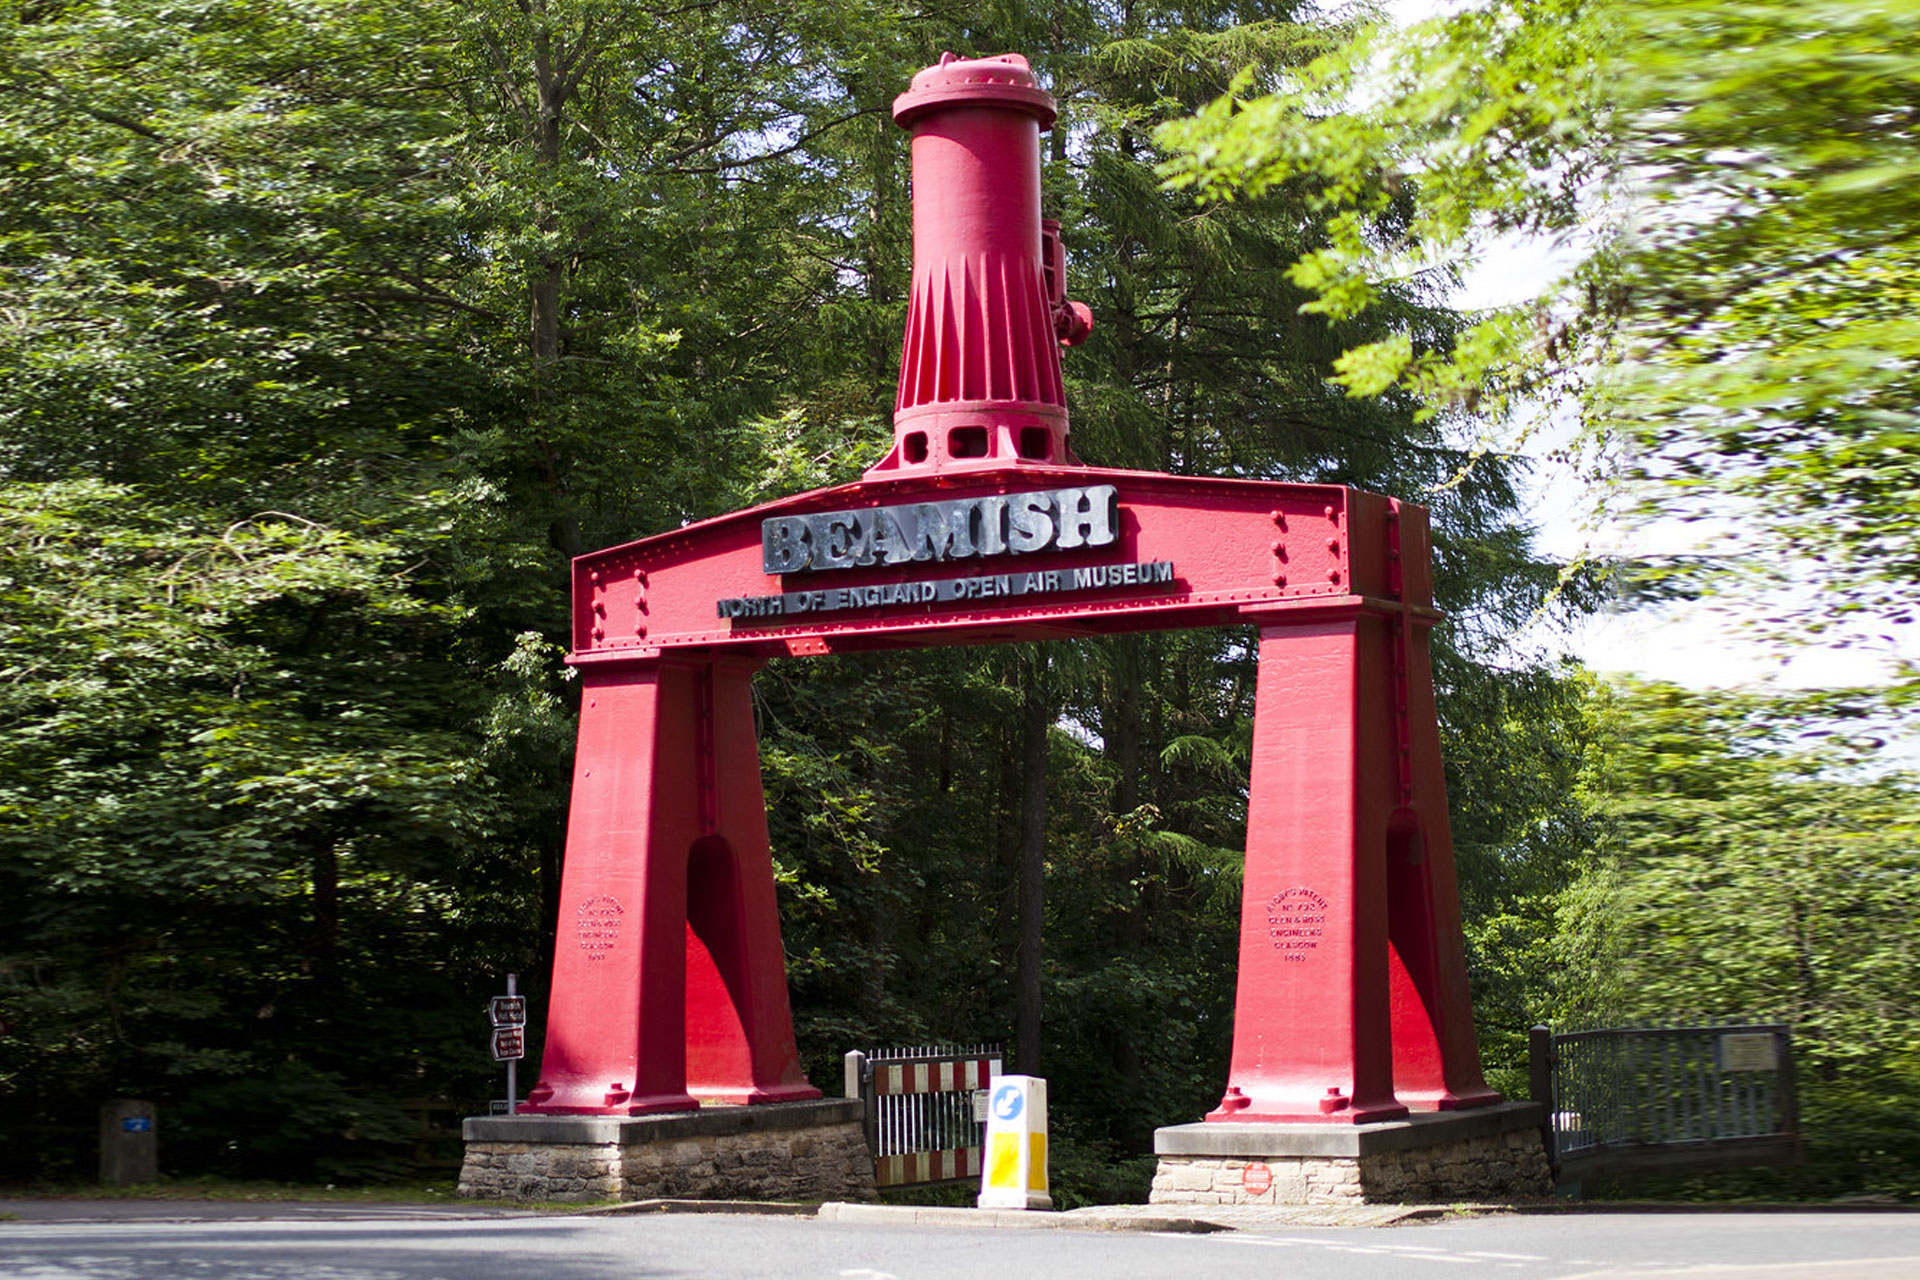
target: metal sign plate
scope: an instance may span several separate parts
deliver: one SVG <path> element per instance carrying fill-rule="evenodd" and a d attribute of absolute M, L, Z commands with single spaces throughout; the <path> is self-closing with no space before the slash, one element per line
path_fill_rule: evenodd
<path fill-rule="evenodd" d="M 495 1027 L 523 1027 L 526 1023 L 526 1005 L 525 998 L 520 996 L 496 996 L 491 999 L 490 1006 L 491 1021 Z"/>
<path fill-rule="evenodd" d="M 1720 1067 L 1722 1071 L 1775 1071 L 1778 1067 L 1775 1037 L 1769 1033 L 1722 1034 L 1719 1039 Z"/>
<path fill-rule="evenodd" d="M 524 1029 L 519 1027 L 500 1027 L 494 1029 L 492 1037 L 492 1058 L 497 1061 L 519 1060 L 525 1056 L 525 1036 Z"/>

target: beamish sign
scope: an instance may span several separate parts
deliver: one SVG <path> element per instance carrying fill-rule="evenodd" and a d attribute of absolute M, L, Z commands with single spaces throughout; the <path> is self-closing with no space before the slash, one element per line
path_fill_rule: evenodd
<path fill-rule="evenodd" d="M 770 517 L 762 522 L 763 566 L 767 575 L 912 562 L 941 561 L 1111 545 L 1117 536 L 1118 508 L 1116 487 L 1109 484 L 794 516 Z"/>

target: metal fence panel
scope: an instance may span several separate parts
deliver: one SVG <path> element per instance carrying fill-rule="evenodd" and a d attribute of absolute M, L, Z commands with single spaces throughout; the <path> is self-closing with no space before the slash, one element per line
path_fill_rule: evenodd
<path fill-rule="evenodd" d="M 1636 1167 L 1666 1171 L 1708 1170 L 1797 1161 L 1799 1154 L 1789 1031 L 1781 1024 L 1730 1024 L 1658 1028 L 1614 1028 L 1556 1034 L 1536 1027 L 1530 1043 L 1532 1093 L 1547 1109 L 1546 1137 L 1556 1169 L 1587 1172 Z"/>

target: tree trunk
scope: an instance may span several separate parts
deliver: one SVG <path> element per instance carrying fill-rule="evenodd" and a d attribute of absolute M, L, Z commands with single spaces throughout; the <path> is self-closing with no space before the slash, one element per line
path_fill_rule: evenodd
<path fill-rule="evenodd" d="M 532 401 L 529 414 L 532 437 L 557 509 L 548 531 L 551 545 L 569 560 L 586 550 L 577 516 L 568 507 L 560 459 L 555 457 L 552 432 L 555 389 L 549 386 L 563 349 L 561 317 L 567 264 L 553 244 L 560 224 L 557 206 L 564 119 L 572 89 L 567 76 L 561 71 L 543 0 L 532 10 L 537 17 L 532 39 L 535 102 L 532 142 L 542 188 L 535 199 L 535 225 L 548 247 L 531 273 L 528 285 L 529 348 L 532 368 Z"/>
<path fill-rule="evenodd" d="M 311 864 L 311 900 L 313 930 L 311 950 L 314 977 L 323 990 L 321 1001 L 323 1008 L 331 1002 L 338 973 L 338 947 L 340 924 L 339 891 L 339 868 L 336 849 L 330 836 L 322 834 L 314 845 Z"/>
<path fill-rule="evenodd" d="M 1024 705 L 1023 728 L 1021 837 L 1018 876 L 1019 935 L 1016 1002 L 1015 1061 L 1020 1073 L 1037 1076 L 1042 1070 L 1042 984 L 1047 747 L 1047 733 L 1053 717 L 1045 695 L 1046 651 L 1036 645 L 1023 681 Z"/>

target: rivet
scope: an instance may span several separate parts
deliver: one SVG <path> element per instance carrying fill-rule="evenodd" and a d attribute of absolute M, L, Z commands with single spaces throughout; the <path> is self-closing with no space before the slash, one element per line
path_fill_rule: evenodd
<path fill-rule="evenodd" d="M 1337 537 L 1327 539 L 1327 544 L 1329 551 L 1338 554 L 1340 550 L 1340 542 Z"/>
<path fill-rule="evenodd" d="M 1277 586 L 1285 586 L 1287 581 L 1287 577 L 1285 573 L 1275 573 L 1273 580 Z"/>
<path fill-rule="evenodd" d="M 589 577 L 591 583 L 596 584 L 600 584 L 603 580 L 603 574 L 597 569 L 590 572 Z"/>
<path fill-rule="evenodd" d="M 1333 569 L 1328 572 L 1328 580 L 1332 583 L 1339 583 L 1341 576 L 1339 569 Z"/>
<path fill-rule="evenodd" d="M 592 631 L 592 635 L 593 639 L 598 640 L 604 639 L 605 633 L 603 628 L 596 626 Z"/>
<path fill-rule="evenodd" d="M 1329 505 L 1323 508 L 1325 518 L 1332 520 L 1337 520 L 1336 507 Z"/>
<path fill-rule="evenodd" d="M 596 600 L 593 605 L 593 611 L 597 616 L 604 617 L 607 611 L 604 600 Z"/>

